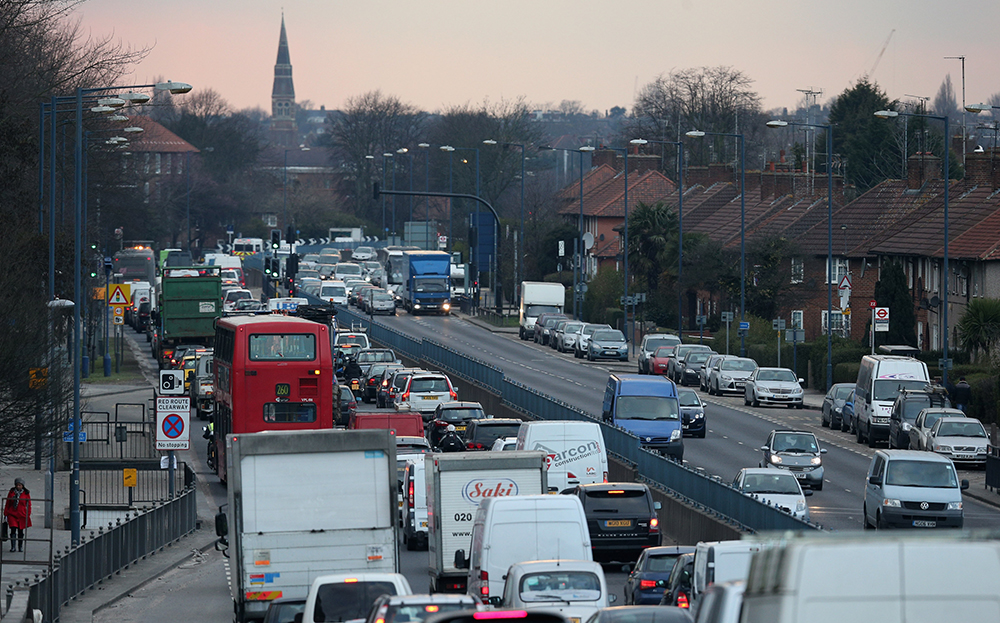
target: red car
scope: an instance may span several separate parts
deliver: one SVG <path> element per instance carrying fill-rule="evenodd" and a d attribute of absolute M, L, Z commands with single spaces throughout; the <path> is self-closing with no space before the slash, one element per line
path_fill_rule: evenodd
<path fill-rule="evenodd" d="M 675 347 L 673 344 L 669 346 L 659 346 L 649 360 L 649 369 L 651 374 L 657 374 L 661 375 L 666 374 L 669 359 L 673 356 Z"/>

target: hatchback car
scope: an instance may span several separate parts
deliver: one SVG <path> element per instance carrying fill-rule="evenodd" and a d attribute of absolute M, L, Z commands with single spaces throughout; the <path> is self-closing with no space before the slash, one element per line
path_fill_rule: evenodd
<path fill-rule="evenodd" d="M 443 402 L 453 401 L 457 400 L 457 393 L 450 380 L 446 375 L 438 373 L 417 373 L 412 376 L 395 405 L 398 410 L 417 411 L 428 420 L 439 404 Z"/>
<path fill-rule="evenodd" d="M 661 607 L 657 605 L 650 606 L 620 606 L 603 608 L 591 616 L 585 623 L 692 623 L 692 618 L 688 611 L 677 607 Z"/>
<path fill-rule="evenodd" d="M 553 349 L 558 349 L 560 343 L 562 338 L 562 334 L 566 326 L 570 324 L 576 324 L 571 320 L 567 319 L 563 319 L 555 323 L 555 324 L 551 329 L 549 334 L 548 343 L 549 347 Z"/>
<path fill-rule="evenodd" d="M 713 352 L 707 352 L 696 351 L 687 354 L 684 359 L 683 367 L 679 369 L 680 385 L 684 386 L 693 385 L 700 385 L 701 374 L 703 369 Z"/>
<path fill-rule="evenodd" d="M 665 606 L 674 606 L 685 609 L 689 609 L 691 604 L 694 569 L 694 559 L 695 555 L 693 552 L 679 555 L 670 574 L 670 580 L 658 605 Z"/>
<path fill-rule="evenodd" d="M 436 614 L 481 608 L 481 603 L 468 595 L 437 593 L 439 594 L 393 595 L 381 595 L 372 606 L 365 623 L 421 623 L 428 617 Z"/>
<path fill-rule="evenodd" d="M 654 502 L 650 490 L 644 483 L 599 483 L 580 485 L 561 493 L 569 495 L 575 495 L 582 503 L 587 520 L 594 560 L 606 562 L 617 561 L 627 563 L 638 558 L 644 549 L 659 546 L 661 541 L 657 512 L 660 508 L 659 502 Z"/>
<path fill-rule="evenodd" d="M 943 417 L 966 417 L 962 411 L 956 409 L 946 408 L 929 408 L 921 411 L 917 417 L 909 432 L 910 441 L 909 448 L 915 450 L 929 450 L 929 446 L 927 442 L 930 432 L 937 420 Z"/>
<path fill-rule="evenodd" d="M 375 400 L 377 408 L 383 408 L 388 407 L 391 403 L 389 396 L 390 385 L 392 378 L 396 371 L 404 369 L 403 364 L 386 364 L 386 368 L 381 376 L 377 381 L 376 396 Z"/>
<path fill-rule="evenodd" d="M 346 426 L 351 419 L 357 412 L 357 401 L 350 387 L 346 385 L 338 385 L 334 392 L 340 406 L 339 417 L 335 423 L 340 426 Z"/>
<path fill-rule="evenodd" d="M 782 405 L 801 409 L 803 405 L 803 391 L 800 384 L 804 381 L 796 377 L 792 370 L 784 368 L 758 368 L 751 374 L 746 383 L 744 394 L 744 405 L 757 407 L 763 404 Z"/>
<path fill-rule="evenodd" d="M 927 449 L 941 455 L 950 458 L 954 463 L 982 467 L 986 465 L 988 437 L 983 425 L 978 419 L 965 417 L 941 417 L 936 421 L 931 429 L 927 439 Z"/>
<path fill-rule="evenodd" d="M 856 383 L 839 383 L 832 386 L 824 398 L 821 415 L 821 426 L 825 427 L 829 426 L 832 429 L 838 429 L 842 428 L 843 422 L 843 409 L 844 405 L 851 393 L 855 389 Z"/>
<path fill-rule="evenodd" d="M 653 354 L 648 359 L 648 364 L 649 374 L 666 375 L 669 365 L 669 361 L 673 356 L 676 348 L 673 344 L 668 346 L 659 346 Z"/>
<path fill-rule="evenodd" d="M 279 598 L 270 602 L 262 623 L 295 623 L 297 614 L 301 618 L 305 603 L 305 598 Z"/>
<path fill-rule="evenodd" d="M 552 329 L 560 320 L 567 320 L 567 315 L 560 313 L 546 313 L 540 315 L 536 321 L 534 336 L 534 341 L 539 344 L 544 345 L 548 344 Z"/>
<path fill-rule="evenodd" d="M 625 605 L 655 605 L 659 604 L 669 582 L 671 572 L 677 559 L 683 554 L 694 553 L 696 547 L 671 545 L 667 546 L 653 547 L 643 550 L 624 585 Z"/>
<path fill-rule="evenodd" d="M 733 487 L 745 494 L 771 506 L 775 506 L 804 521 L 809 521 L 809 510 L 805 499 L 807 495 L 812 495 L 812 491 L 803 491 L 797 478 L 786 472 L 779 472 L 765 468 L 742 468 L 732 482 Z"/>
<path fill-rule="evenodd" d="M 467 450 L 490 450 L 497 438 L 517 436 L 522 421 L 515 418 L 485 418 L 469 421 L 463 438 L 466 443 Z"/>
<path fill-rule="evenodd" d="M 683 371 L 683 364 L 686 357 L 690 352 L 699 351 L 712 352 L 712 350 L 708 345 L 690 344 L 681 344 L 676 346 L 674 355 L 670 360 L 668 365 L 667 376 L 676 383 L 680 383 L 681 375 Z"/>
<path fill-rule="evenodd" d="M 566 352 L 571 350 L 575 350 L 576 344 L 585 325 L 581 322 L 568 322 L 558 334 L 558 340 L 555 348 L 560 352 Z"/>
<path fill-rule="evenodd" d="M 615 329 L 602 329 L 594 332 L 588 344 L 587 357 L 589 361 L 594 361 L 600 359 L 616 359 L 622 361 L 628 361 L 628 345 L 622 332 Z"/>
<path fill-rule="evenodd" d="M 578 338 L 574 350 L 574 358 L 582 358 L 586 356 L 587 349 L 589 345 L 589 340 L 595 331 L 603 329 L 611 329 L 611 325 L 603 324 L 588 323 L 584 325 Z"/>
<path fill-rule="evenodd" d="M 437 447 L 441 439 L 446 434 L 448 425 L 454 425 L 456 432 L 461 436 L 466 429 L 468 422 L 475 419 L 485 418 L 485 414 L 480 403 L 476 402 L 451 401 L 438 404 L 431 416 L 431 420 L 427 424 L 427 438 L 432 446 Z"/>
<path fill-rule="evenodd" d="M 706 436 L 707 427 L 705 415 L 705 407 L 697 392 L 689 388 L 682 387 L 677 389 L 682 425 L 682 432 L 684 436 L 698 437 L 703 438 Z"/>
<path fill-rule="evenodd" d="M 889 448 L 908 449 L 909 445 L 909 431 L 915 421 L 918 414 L 924 409 L 934 407 L 950 407 L 950 403 L 946 389 L 938 385 L 927 385 L 919 389 L 900 388 L 890 411 L 888 439 Z"/>
<path fill-rule="evenodd" d="M 384 290 L 373 290 L 369 300 L 366 304 L 368 309 L 372 315 L 378 315 L 382 314 L 389 315 L 396 315 L 396 310 L 395 299 L 391 294 Z"/>
<path fill-rule="evenodd" d="M 746 382 L 758 366 L 753 359 L 730 356 L 724 356 L 716 360 L 709 372 L 707 383 L 709 395 L 723 395 L 728 392 L 744 393 Z"/>
<path fill-rule="evenodd" d="M 814 434 L 810 432 L 791 430 L 773 430 L 769 435 L 766 443 L 761 449 L 763 456 L 760 464 L 760 468 L 773 468 L 787 471 L 806 486 L 818 491 L 823 489 L 824 468 L 822 464 L 822 455 L 828 451 L 824 448 L 820 448 Z"/>

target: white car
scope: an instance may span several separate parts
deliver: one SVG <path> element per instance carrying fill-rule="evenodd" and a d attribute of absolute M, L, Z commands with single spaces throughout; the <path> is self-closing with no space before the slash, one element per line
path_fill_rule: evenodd
<path fill-rule="evenodd" d="M 792 370 L 784 368 L 757 368 L 749 377 L 746 382 L 744 394 L 744 402 L 746 406 L 752 405 L 756 407 L 762 404 L 784 405 L 801 409 L 803 405 L 803 391 L 801 385 L 803 379 L 797 378 Z"/>
<path fill-rule="evenodd" d="M 324 282 L 320 287 L 319 297 L 332 304 L 346 306 L 348 302 L 347 295 L 347 290 L 343 282 L 333 281 Z"/>
<path fill-rule="evenodd" d="M 373 247 L 367 246 L 358 246 L 353 252 L 351 256 L 352 260 L 359 261 L 367 261 L 375 259 L 375 251 Z"/>
<path fill-rule="evenodd" d="M 986 461 L 988 437 L 983 425 L 978 419 L 965 417 L 941 417 L 936 421 L 931 429 L 926 442 L 926 449 L 949 458 L 955 463 L 985 466 Z"/>
<path fill-rule="evenodd" d="M 223 301 L 223 310 L 227 312 L 234 310 L 238 300 L 249 300 L 253 299 L 253 295 L 249 289 L 231 289 L 226 291 Z"/>
<path fill-rule="evenodd" d="M 754 360 L 747 358 L 742 358 L 734 356 L 723 356 L 715 361 L 710 369 L 707 383 L 707 389 L 710 395 L 722 395 L 727 392 L 733 392 L 744 393 L 746 382 L 758 366 Z"/>
<path fill-rule="evenodd" d="M 812 491 L 802 489 L 796 477 L 787 471 L 764 468 L 742 468 L 734 479 L 732 485 L 746 495 L 755 498 L 768 505 L 777 507 L 805 521 L 809 521 L 809 510 L 805 498 L 812 495 Z"/>
<path fill-rule="evenodd" d="M 422 414 L 433 413 L 440 403 L 457 400 L 457 393 L 450 380 L 446 375 L 438 373 L 417 373 L 410 377 L 395 406 L 397 411 L 416 411 Z"/>
<path fill-rule="evenodd" d="M 491 451 L 507 451 L 516 449 L 517 437 L 498 437 L 491 448 Z"/>
<path fill-rule="evenodd" d="M 544 560 L 517 563 L 510 566 L 505 578 L 503 597 L 492 597 L 489 603 L 503 610 L 540 610 L 550 612 L 557 612 L 570 621 L 585 621 L 601 608 L 605 608 L 617 600 L 617 596 L 609 593 L 602 567 L 599 563 L 585 560 Z"/>
<path fill-rule="evenodd" d="M 955 409 L 939 407 L 933 407 L 921 410 L 913 424 L 908 432 L 909 438 L 909 448 L 915 450 L 925 450 L 929 449 L 927 442 L 930 432 L 937 420 L 943 417 L 956 417 L 961 418 L 966 416 L 962 411 Z"/>

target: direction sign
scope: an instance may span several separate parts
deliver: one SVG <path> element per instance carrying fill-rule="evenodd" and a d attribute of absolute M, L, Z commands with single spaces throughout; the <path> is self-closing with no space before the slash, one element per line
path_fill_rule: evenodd
<path fill-rule="evenodd" d="M 730 312 L 724 311 L 720 313 L 722 322 L 729 323 L 733 321 L 734 317 L 733 312 L 729 311 Z"/>
<path fill-rule="evenodd" d="M 841 279 L 838 286 L 839 289 L 843 290 L 852 288 L 851 280 L 849 275 L 844 275 Z"/>
<path fill-rule="evenodd" d="M 739 329 L 742 330 L 749 330 L 751 324 L 747 321 L 741 321 L 739 324 Z"/>
<path fill-rule="evenodd" d="M 876 307 L 874 310 L 874 332 L 889 332 L 889 307 Z"/>
<path fill-rule="evenodd" d="M 190 398 L 186 396 L 175 397 L 159 396 L 156 401 L 156 412 L 157 420 L 155 449 L 160 450 L 189 450 L 190 440 L 189 422 L 190 418 Z"/>
<path fill-rule="evenodd" d="M 804 338 L 805 333 L 804 330 L 793 329 L 789 329 L 784 332 L 786 333 L 785 340 L 792 343 L 800 343 L 805 341 Z"/>
<path fill-rule="evenodd" d="M 786 329 L 786 320 L 781 318 L 772 320 L 772 328 L 777 331 L 781 331 Z"/>
<path fill-rule="evenodd" d="M 160 395 L 182 395 L 184 392 L 184 370 L 161 370 L 159 378 L 159 390 Z"/>
<path fill-rule="evenodd" d="M 69 443 L 73 442 L 73 433 L 70 429 L 70 431 L 63 431 L 63 441 Z M 84 430 L 79 432 L 79 441 L 82 443 L 87 441 L 87 432 Z"/>
<path fill-rule="evenodd" d="M 108 290 L 108 305 L 130 305 L 130 284 L 110 284 L 107 286 Z"/>

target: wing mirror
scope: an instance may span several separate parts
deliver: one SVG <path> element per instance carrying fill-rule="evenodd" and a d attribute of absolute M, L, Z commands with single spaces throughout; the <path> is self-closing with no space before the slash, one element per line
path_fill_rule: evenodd
<path fill-rule="evenodd" d="M 802 494 L 806 497 L 810 497 L 814 494 L 813 490 L 809 489 L 804 489 Z"/>
<path fill-rule="evenodd" d="M 826 448 L 822 448 L 821 450 L 820 448 L 820 454 L 827 454 L 827 450 Z"/>
<path fill-rule="evenodd" d="M 868 479 L 869 484 L 873 486 L 881 486 L 882 482 L 880 477 L 876 476 L 870 476 Z"/>
<path fill-rule="evenodd" d="M 489 598 L 489 604 L 492 606 L 496 607 L 500 607 L 502 603 L 502 597 L 498 596 L 493 596 Z"/>

